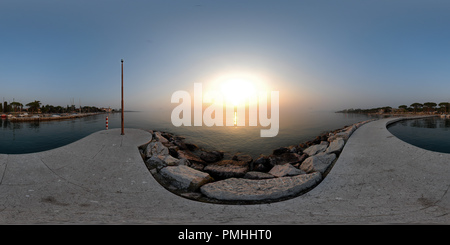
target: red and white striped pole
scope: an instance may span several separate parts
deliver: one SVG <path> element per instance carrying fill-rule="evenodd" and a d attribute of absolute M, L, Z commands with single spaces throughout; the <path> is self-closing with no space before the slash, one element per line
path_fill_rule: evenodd
<path fill-rule="evenodd" d="M 108 130 L 108 117 L 106 117 L 106 130 Z"/>

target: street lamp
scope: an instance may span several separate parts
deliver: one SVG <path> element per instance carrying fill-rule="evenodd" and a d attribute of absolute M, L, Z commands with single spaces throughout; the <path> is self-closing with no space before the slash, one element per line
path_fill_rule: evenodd
<path fill-rule="evenodd" d="M 124 108 L 123 91 L 123 59 L 121 59 L 121 81 L 122 79 L 121 88 L 121 135 L 124 135 Z"/>

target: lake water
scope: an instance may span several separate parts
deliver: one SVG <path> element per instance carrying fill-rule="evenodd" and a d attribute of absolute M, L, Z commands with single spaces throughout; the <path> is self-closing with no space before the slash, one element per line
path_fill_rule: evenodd
<path fill-rule="evenodd" d="M 156 130 L 169 132 L 186 137 L 186 141 L 210 150 L 220 150 L 232 153 L 245 153 L 257 158 L 260 154 L 269 155 L 275 148 L 293 145 L 311 140 L 322 133 L 343 127 L 358 122 L 372 118 L 361 114 L 348 114 L 329 112 L 320 112 L 292 113 L 287 117 L 281 117 L 279 133 L 276 137 L 266 138 L 260 137 L 261 127 L 219 127 L 215 126 L 211 127 L 188 127 L 184 126 L 178 127 L 173 126 L 170 120 L 170 112 L 164 111 L 150 111 L 146 112 L 125 112 L 125 128 L 138 128 L 146 130 Z M 121 113 L 103 114 L 70 120 L 31 122 L 19 122 L 13 123 L 6 120 L 0 120 L 0 153 L 9 154 L 19 154 L 43 151 L 66 145 L 95 132 L 105 129 L 105 118 L 109 115 L 109 129 L 121 127 Z"/>
<path fill-rule="evenodd" d="M 432 118 L 413 119 L 407 120 L 403 120 L 392 124 L 388 126 L 388 130 L 394 135 L 400 139 L 408 143 L 427 150 L 446 153 L 450 153 L 450 119 L 443 118 L 437 117 L 430 117 Z"/>

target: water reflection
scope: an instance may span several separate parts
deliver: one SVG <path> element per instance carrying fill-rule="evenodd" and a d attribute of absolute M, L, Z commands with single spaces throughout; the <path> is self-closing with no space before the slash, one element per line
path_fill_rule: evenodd
<path fill-rule="evenodd" d="M 125 128 L 166 131 L 185 137 L 188 141 L 201 147 L 213 150 L 220 150 L 233 153 L 239 152 L 251 155 L 253 157 L 257 157 L 261 154 L 271 154 L 272 150 L 284 146 L 295 145 L 312 139 L 324 132 L 336 129 L 373 118 L 363 114 L 349 114 L 329 112 L 284 113 L 280 112 L 280 129 L 277 137 L 266 138 L 260 137 L 260 131 L 262 127 L 241 127 L 237 126 L 227 127 L 199 127 L 173 126 L 170 120 L 170 111 L 159 111 L 136 112 L 125 112 Z M 0 153 L 17 154 L 36 152 L 56 148 L 71 143 L 88 135 L 106 128 L 105 118 L 108 116 L 109 129 L 121 127 L 121 116 L 119 112 L 115 114 L 103 114 L 70 120 L 13 123 L 7 120 L 1 120 L 0 137 Z"/>
<path fill-rule="evenodd" d="M 430 117 L 432 118 L 425 118 L 413 120 L 404 120 L 397 123 L 403 126 L 415 127 L 420 128 L 438 128 L 448 130 L 450 127 L 450 119 L 446 118 Z"/>
<path fill-rule="evenodd" d="M 400 121 L 392 124 L 388 126 L 388 130 L 394 135 L 400 139 L 408 143 L 428 150 L 446 153 L 450 153 L 450 119 L 446 118 L 433 117 L 431 118 L 413 119 Z"/>

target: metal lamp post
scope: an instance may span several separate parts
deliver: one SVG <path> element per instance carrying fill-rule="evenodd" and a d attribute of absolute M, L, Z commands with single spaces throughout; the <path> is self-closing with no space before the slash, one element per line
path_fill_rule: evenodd
<path fill-rule="evenodd" d="M 121 135 L 124 135 L 124 107 L 123 90 L 123 59 L 121 59 L 121 81 L 122 79 L 121 84 Z"/>

